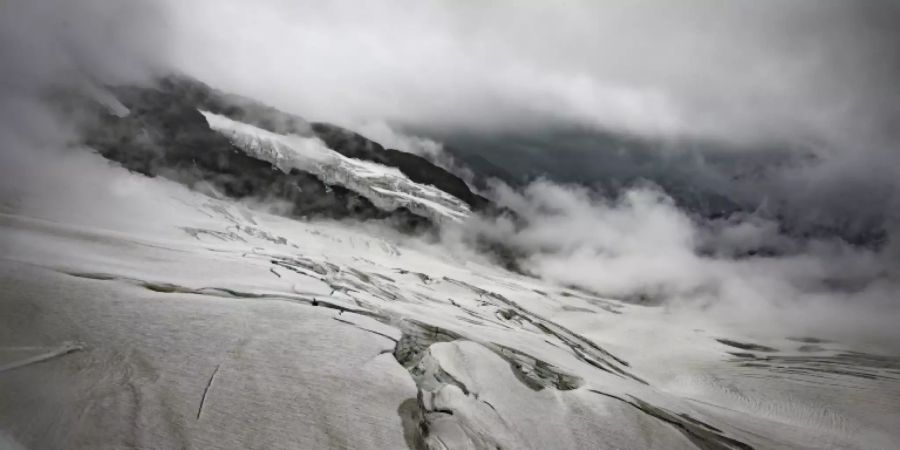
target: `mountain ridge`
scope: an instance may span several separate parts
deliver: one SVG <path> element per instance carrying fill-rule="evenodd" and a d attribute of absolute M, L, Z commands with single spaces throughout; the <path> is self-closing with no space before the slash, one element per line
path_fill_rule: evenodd
<path fill-rule="evenodd" d="M 404 232 L 421 232 L 433 227 L 435 218 L 413 200 L 404 204 L 387 206 L 353 186 L 297 167 L 279 171 L 275 164 L 249 152 L 211 126 L 203 111 L 207 111 L 281 135 L 293 135 L 319 139 L 330 149 L 349 158 L 378 164 L 398 170 L 413 182 L 432 186 L 462 201 L 475 212 L 489 210 L 492 206 L 489 200 L 472 192 L 463 180 L 420 156 L 385 147 L 359 134 L 334 125 L 308 122 L 304 119 L 252 100 L 221 92 L 197 80 L 179 76 L 167 76 L 146 87 L 130 85 L 110 87 L 111 93 L 124 109 L 118 111 L 95 100 L 82 108 L 91 111 L 94 118 L 84 126 L 85 144 L 128 169 L 150 176 L 164 176 L 194 187 L 208 187 L 229 197 L 243 199 L 286 201 L 292 205 L 288 212 L 293 217 L 319 216 L 338 219 L 387 220 Z"/>

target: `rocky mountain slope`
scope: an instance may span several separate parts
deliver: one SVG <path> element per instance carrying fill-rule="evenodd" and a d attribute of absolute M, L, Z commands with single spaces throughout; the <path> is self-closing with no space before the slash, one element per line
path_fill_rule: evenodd
<path fill-rule="evenodd" d="M 491 206 L 488 200 L 472 192 L 461 179 L 419 156 L 388 149 L 355 133 L 324 123 L 309 124 L 302 119 L 245 99 L 219 92 L 194 80 L 169 77 L 150 87 L 122 86 L 111 89 L 117 105 L 113 107 L 82 99 L 75 101 L 78 112 L 90 111 L 93 120 L 83 121 L 87 136 L 85 144 L 126 168 L 146 175 L 167 177 L 198 189 L 212 190 L 228 197 L 263 202 L 285 202 L 291 206 L 286 213 L 294 217 L 319 217 L 387 220 L 406 231 L 423 230 L 435 221 L 463 219 L 473 210 L 485 210 Z"/>

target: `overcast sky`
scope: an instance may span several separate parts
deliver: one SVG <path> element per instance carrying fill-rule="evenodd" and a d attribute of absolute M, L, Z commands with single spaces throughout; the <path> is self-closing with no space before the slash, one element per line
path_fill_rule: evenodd
<path fill-rule="evenodd" d="M 896 124 L 900 121 L 900 30 L 900 1 L 772 1 L 612 2 L 429 1 L 195 0 L 73 0 L 12 0 L 2 3 L 4 44 L 0 49 L 8 71 L 52 76 L 49 68 L 76 69 L 104 82 L 147 76 L 148 69 L 185 71 L 221 88 L 253 96 L 311 118 L 350 124 L 376 120 L 423 129 L 501 130 L 569 126 L 604 129 L 651 136 L 709 136 L 730 141 L 791 140 L 827 147 L 886 147 L 897 142 Z"/>
<path fill-rule="evenodd" d="M 393 1 L 214 1 L 171 2 L 167 12 L 172 64 L 215 83 L 256 96 L 312 117 L 342 122 L 377 119 L 421 127 L 496 129 L 562 124 L 618 130 L 647 135 L 702 135 L 731 140 L 794 139 L 844 144 L 864 139 L 877 146 L 900 116 L 898 90 L 894 85 L 900 74 L 900 2 L 755 1 L 633 2 L 564 1 L 557 2 Z"/>

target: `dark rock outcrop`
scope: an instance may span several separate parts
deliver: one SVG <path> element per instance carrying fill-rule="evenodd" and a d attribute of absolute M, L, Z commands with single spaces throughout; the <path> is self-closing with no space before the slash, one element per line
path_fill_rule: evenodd
<path fill-rule="evenodd" d="M 225 94 L 193 79 L 171 76 L 159 81 L 156 91 L 175 98 L 187 104 L 277 133 L 282 134 L 314 135 L 319 138 L 330 148 L 347 157 L 373 162 L 398 169 L 414 182 L 431 185 L 464 201 L 475 211 L 490 210 L 491 201 L 474 193 L 462 179 L 422 157 L 417 155 L 393 149 L 387 149 L 378 143 L 352 131 L 327 123 L 311 123 L 302 118 L 239 96 Z"/>
<path fill-rule="evenodd" d="M 366 198 L 344 187 L 325 184 L 314 175 L 294 169 L 287 173 L 281 171 L 268 162 L 253 158 L 232 144 L 228 139 L 212 129 L 197 109 L 216 103 L 214 109 L 221 111 L 228 106 L 201 90 L 188 86 L 177 89 L 164 85 L 160 89 L 129 87 L 115 89 L 116 97 L 130 110 L 128 115 L 120 117 L 110 113 L 98 105 L 88 105 L 97 118 L 85 126 L 85 143 L 107 158 L 117 162 L 127 169 L 150 176 L 162 176 L 185 184 L 193 188 L 207 188 L 237 199 L 250 199 L 289 205 L 287 215 L 298 217 L 352 218 L 361 220 L 384 219 L 405 231 L 418 231 L 430 227 L 430 221 L 403 208 L 390 211 L 381 210 Z"/>

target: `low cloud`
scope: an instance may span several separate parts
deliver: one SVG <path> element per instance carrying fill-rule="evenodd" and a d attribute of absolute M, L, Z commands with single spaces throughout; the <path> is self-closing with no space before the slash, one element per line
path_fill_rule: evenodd
<path fill-rule="evenodd" d="M 89 214 L 103 209 L 100 200 L 91 205 L 80 203 L 81 210 L 70 201 L 78 197 L 72 191 L 83 188 L 96 194 L 121 191 L 102 165 L 85 161 L 99 159 L 78 146 L 80 140 L 75 124 L 59 115 L 58 93 L 77 91 L 108 105 L 112 98 L 102 87 L 109 84 L 146 82 L 165 69 L 163 61 L 167 48 L 162 10 L 143 0 L 112 2 L 97 0 L 66 1 L 62 0 L 11 0 L 0 3 L 0 59 L 3 69 L 0 73 L 0 203 L 3 209 L 26 210 L 38 215 L 45 209 L 68 209 L 73 213 Z"/>
<path fill-rule="evenodd" d="M 895 2 L 729 2 L 703 1 L 682 4 L 568 1 L 550 3 L 421 1 L 327 2 L 272 0 L 254 1 L 164 1 L 174 49 L 166 56 L 171 66 L 220 88 L 253 97 L 313 120 L 328 120 L 354 129 L 383 123 L 388 129 L 452 143 L 458 135 L 475 135 L 482 139 L 516 134 L 529 136 L 508 160 L 526 160 L 536 153 L 558 154 L 557 130 L 575 130 L 580 133 L 611 133 L 653 143 L 656 172 L 644 173 L 629 167 L 612 174 L 601 171 L 588 180 L 556 179 L 561 181 L 591 182 L 644 177 L 661 185 L 673 179 L 688 192 L 696 186 L 750 211 L 762 209 L 766 217 L 805 233 L 836 232 L 853 238 L 895 231 L 900 203 L 900 90 L 895 85 L 900 76 L 900 5 Z M 698 144 L 706 151 L 761 158 L 776 149 L 794 162 L 764 161 L 754 174 L 718 173 L 716 167 L 694 164 L 690 158 L 672 162 L 671 155 L 703 152 L 690 149 Z M 630 146 L 613 146 L 602 138 L 585 141 L 584 149 L 598 156 L 578 162 L 585 167 L 608 165 L 610 152 L 636 152 Z M 478 152 L 489 161 L 499 149 L 487 144 Z M 395 143 L 393 136 L 370 129 L 371 138 Z M 417 152 L 425 147 L 405 145 Z"/>
<path fill-rule="evenodd" d="M 475 219 L 465 233 L 449 232 L 444 239 L 476 246 L 476 237 L 502 243 L 521 257 L 519 263 L 524 270 L 552 282 L 579 287 L 606 296 L 633 302 L 663 305 L 675 311 L 704 314 L 753 334 L 779 333 L 783 335 L 809 334 L 857 344 L 895 348 L 900 342 L 900 335 L 892 325 L 900 316 L 895 294 L 900 287 L 900 270 L 890 250 L 878 251 L 853 247 L 840 240 L 810 239 L 803 240 L 781 234 L 776 223 L 751 215 L 709 221 L 692 215 L 676 207 L 672 199 L 659 189 L 650 185 L 631 188 L 614 199 L 603 198 L 579 186 L 563 186 L 543 180 L 530 184 L 521 194 L 502 185 L 495 186 L 495 198 L 517 213 L 517 218 Z"/>
<path fill-rule="evenodd" d="M 474 172 L 450 153 L 446 151 L 443 144 L 437 141 L 427 138 L 401 132 L 382 121 L 368 121 L 351 127 L 355 131 L 387 148 L 391 148 L 418 155 L 428 160 L 434 164 L 460 177 L 471 186 L 475 183 L 476 177 Z"/>

